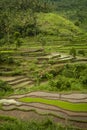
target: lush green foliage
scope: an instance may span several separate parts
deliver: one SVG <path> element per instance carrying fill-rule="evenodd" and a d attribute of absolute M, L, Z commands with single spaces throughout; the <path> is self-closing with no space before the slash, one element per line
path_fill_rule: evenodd
<path fill-rule="evenodd" d="M 0 89 L 3 91 L 7 91 L 11 90 L 11 89 L 7 83 L 2 81 L 0 81 Z"/>
<path fill-rule="evenodd" d="M 5 82 L 0 80 L 0 97 L 7 95 L 8 95 L 8 94 L 13 92 L 13 89 Z"/>
<path fill-rule="evenodd" d="M 80 3 L 81 0 L 76 0 L 76 2 L 73 0 L 71 1 L 67 0 L 63 1 L 63 0 L 58 1 L 50 0 L 33 0 L 35 1 L 29 0 L 18 0 L 20 1 L 15 0 L 11 0 L 5 1 L 7 0 L 2 0 L 0 3 L 0 12 L 1 10 L 0 17 L 0 46 L 6 44 L 7 42 L 7 45 L 15 44 L 17 48 L 21 46 L 22 42 L 20 38 L 22 37 L 23 38 L 27 36 L 37 36 L 38 34 L 53 35 L 57 35 L 59 38 L 59 40 L 78 41 L 86 41 L 87 39 L 87 34 L 79 28 L 80 26 L 78 25 L 84 21 L 86 21 L 81 19 L 85 19 L 86 14 L 86 12 L 84 17 L 83 15 L 83 10 L 85 13 L 85 6 L 86 0 Z M 71 14 L 75 12 L 79 12 L 75 14 L 77 18 L 77 15 L 78 15 L 78 19 L 76 19 L 75 18 L 73 23 L 68 20 L 65 18 L 64 17 L 72 16 Z M 63 17 L 62 17 L 57 13 L 55 13 L 53 11 L 52 9 L 56 10 L 57 7 L 58 7 L 59 12 L 62 12 Z M 15 34 L 19 34 L 19 38 L 15 38 Z M 77 9 L 77 4 L 79 8 L 79 10 L 77 10 Z M 54 13 L 49 13 L 48 12 L 52 12 Z M 75 7 L 75 8 L 72 7 L 76 6 Z M 63 12 L 64 10 L 65 14 Z M 81 14 L 77 14 L 79 13 L 81 13 Z M 43 12 L 45 13 L 40 13 Z"/>
<path fill-rule="evenodd" d="M 63 15 L 73 21 L 74 21 L 74 22 L 76 26 L 80 26 L 80 27 L 85 29 L 86 31 L 87 29 L 86 25 L 87 19 L 87 0 L 74 0 L 76 1 L 72 0 L 71 1 L 69 0 L 50 0 L 53 1 L 56 3 L 55 7 L 56 5 L 56 10 L 62 15 Z"/>
<path fill-rule="evenodd" d="M 8 64 L 14 64 L 16 62 L 14 60 L 10 55 L 3 52 L 0 52 L 0 64 L 5 64 L 3 63 Z"/>
<path fill-rule="evenodd" d="M 55 88 L 55 87 L 59 90 L 77 90 L 86 89 L 87 79 L 87 66 L 84 64 L 71 65 L 67 64 L 64 68 L 56 78 L 55 80 L 52 78 L 50 78 L 49 83 L 50 86 Z"/>
<path fill-rule="evenodd" d="M 36 121 L 30 121 L 32 122 L 26 121 L 28 122 L 24 121 L 20 121 L 13 118 L 7 117 L 1 117 L 0 120 L 4 121 L 8 121 L 0 124 L 0 129 L 3 130 L 9 130 L 7 129 L 12 130 L 55 130 L 53 129 L 58 130 L 66 130 L 64 129 L 71 130 L 77 130 L 79 129 L 69 126 L 70 125 L 63 127 L 63 126 L 59 124 L 55 124 L 55 123 L 48 119 L 48 120 L 42 122 Z"/>

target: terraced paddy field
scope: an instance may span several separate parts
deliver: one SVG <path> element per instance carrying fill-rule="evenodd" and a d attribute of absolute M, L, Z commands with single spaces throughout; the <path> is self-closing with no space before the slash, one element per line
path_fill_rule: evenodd
<path fill-rule="evenodd" d="M 14 2 L 11 0 L 2 0 L 0 3 L 0 26 L 0 88 L 0 130 L 24 130 L 28 129 L 33 130 L 37 129 L 38 130 L 87 130 L 87 31 L 86 22 L 87 24 L 86 10 L 86 6 L 87 0 L 83 0 L 83 2 L 78 2 L 66 0 L 62 5 L 62 0 L 58 3 L 54 3 L 59 0 L 29 0 L 14 0 Z M 44 123 L 47 119 L 51 119 L 54 123 L 54 124 L 50 121 Z M 42 125 L 36 121 L 43 121 Z M 33 119 L 33 125 L 30 123 Z M 56 127 L 55 123 L 60 126 Z M 57 5 L 59 7 L 57 10 Z M 29 128 L 28 126 L 31 124 Z M 78 0 L 76 1 L 82 1 Z"/>
<path fill-rule="evenodd" d="M 65 124 L 68 123 L 75 125 L 77 127 L 84 128 L 84 130 L 87 129 L 87 95 L 85 94 L 77 94 L 79 93 L 73 94 L 67 94 L 49 93 L 43 92 L 37 91 L 39 92 L 34 92 L 23 95 L 18 95 L 10 96 L 8 99 L 0 100 L 1 106 L 0 115 L 11 116 L 12 116 L 25 120 L 30 119 L 28 120 L 36 119 L 36 121 L 39 117 L 39 120 L 43 120 L 45 118 L 49 118 L 53 120 L 54 121 L 64 123 L 65 121 Z"/>
<path fill-rule="evenodd" d="M 80 112 L 78 111 L 83 111 L 84 112 L 85 111 L 86 113 L 87 109 L 87 104 L 86 103 L 82 103 L 76 104 L 70 103 L 63 101 L 56 100 L 58 101 L 54 100 L 54 101 L 41 98 L 24 98 L 20 99 L 20 101 L 25 102 L 30 102 L 28 103 L 34 102 L 38 102 L 50 105 L 52 105 L 62 108 L 69 110 L 75 111 Z"/>
<path fill-rule="evenodd" d="M 58 72 L 62 70 L 63 68 L 67 63 L 72 64 L 84 63 L 84 65 L 87 61 L 87 58 L 85 57 L 79 57 L 78 55 L 76 59 L 75 59 L 70 55 L 69 54 L 61 53 L 54 51 L 56 52 L 47 52 L 43 49 L 39 47 L 35 48 L 36 47 L 32 48 L 32 46 L 30 50 L 29 48 L 25 49 L 17 50 L 17 54 L 13 53 L 15 51 L 2 51 L 3 55 L 7 55 L 14 59 L 14 64 L 10 63 L 12 64 L 12 67 L 10 67 L 8 63 L 8 65 L 0 65 L 0 79 L 7 82 L 8 84 L 14 88 L 21 88 L 27 86 L 31 86 L 29 85 L 35 84 L 35 81 L 38 76 L 43 76 L 46 74 L 44 73 L 49 73 L 53 71 L 55 71 L 58 75 Z M 55 50 L 55 45 L 53 48 L 51 45 L 51 49 L 54 48 Z"/>
<path fill-rule="evenodd" d="M 5 95 L 0 97 L 0 115 L 5 116 L 10 116 L 15 117 L 19 119 L 26 120 L 45 120 L 48 118 L 57 123 L 62 123 L 63 125 L 67 125 L 69 124 L 78 128 L 85 130 L 87 129 L 87 96 L 86 91 L 87 93 L 86 85 L 82 85 L 82 81 L 80 84 L 78 77 L 74 78 L 75 74 L 76 74 L 77 77 L 79 73 L 80 72 L 78 68 L 82 68 L 79 66 L 82 66 L 84 73 L 86 72 L 86 68 L 87 58 L 79 55 L 75 58 L 74 58 L 66 52 L 66 54 L 60 51 L 64 49 L 65 48 L 58 47 L 58 48 L 54 47 L 50 49 L 49 50 L 49 45 L 45 50 L 40 47 L 34 48 L 36 47 L 29 49 L 30 48 L 25 49 L 21 47 L 20 50 L 16 50 L 17 52 L 15 55 L 11 50 L 10 54 L 9 52 L 5 52 L 7 56 L 7 54 L 13 58 L 14 58 L 14 63 L 8 64 L 1 64 L 0 67 L 0 80 L 4 82 L 13 90 L 11 94 Z M 68 78 L 66 73 L 64 72 L 71 72 L 71 73 Z M 65 51 L 69 49 L 70 48 L 66 47 Z M 76 73 L 74 73 L 73 74 L 73 70 L 76 70 Z M 59 52 L 58 50 L 54 51 L 56 49 L 60 48 Z M 60 81 L 62 82 L 63 85 L 60 84 Z M 86 80 L 81 79 L 85 82 Z M 52 78 L 48 77 L 50 76 L 52 76 Z M 61 80 L 64 78 L 64 81 Z M 49 84 L 52 83 L 54 84 Z"/>

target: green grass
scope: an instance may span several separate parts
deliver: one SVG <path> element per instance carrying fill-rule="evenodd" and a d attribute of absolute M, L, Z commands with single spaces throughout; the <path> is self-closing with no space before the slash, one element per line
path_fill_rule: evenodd
<path fill-rule="evenodd" d="M 18 120 L 14 117 L 7 116 L 1 115 L 0 116 L 0 121 L 10 121 L 12 124 L 12 120 L 13 122 L 16 121 Z"/>
<path fill-rule="evenodd" d="M 64 129 L 71 130 L 82 130 L 80 128 L 76 128 L 72 126 L 69 124 L 66 126 L 64 126 L 63 124 L 57 123 L 59 124 L 55 123 L 54 122 L 54 121 L 48 118 L 42 119 L 44 120 L 40 119 L 38 121 L 36 120 L 25 121 L 23 120 L 24 121 L 14 118 L 15 117 L 4 116 L 0 116 L 0 122 L 1 120 L 0 126 L 0 130 L 55 130 L 53 129 L 58 130 L 66 130 Z"/>
<path fill-rule="evenodd" d="M 53 105 L 61 108 L 64 109 L 72 111 L 81 112 L 79 111 L 83 112 L 87 112 L 87 103 L 79 103 L 75 104 L 77 103 L 72 103 L 64 101 L 56 100 L 52 100 L 40 98 L 36 98 L 27 97 L 19 99 L 19 101 L 31 103 L 32 102 L 33 103 L 34 102 L 45 103 L 43 104 Z"/>

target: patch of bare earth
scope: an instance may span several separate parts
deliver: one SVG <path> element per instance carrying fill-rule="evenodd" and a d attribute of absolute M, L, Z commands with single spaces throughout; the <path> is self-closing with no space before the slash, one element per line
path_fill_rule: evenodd
<path fill-rule="evenodd" d="M 18 105 L 5 105 L 3 106 L 3 110 L 7 111 L 10 110 L 17 109 L 25 111 L 34 110 L 36 110 L 38 113 L 43 114 L 49 114 L 50 113 L 56 116 L 63 117 L 63 118 L 67 118 L 69 120 L 74 120 L 83 121 L 87 121 L 87 113 L 85 112 L 74 112 L 65 110 L 55 106 L 45 104 L 39 103 L 23 103 L 25 104 L 21 104 L 17 106 Z"/>
<path fill-rule="evenodd" d="M 71 102 L 87 102 L 87 94 L 82 94 L 78 93 L 74 94 L 75 93 L 69 94 L 64 94 L 54 93 L 42 92 L 38 91 L 36 92 L 32 92 L 27 94 L 21 95 L 16 95 L 8 97 L 10 98 L 16 98 L 14 99 L 25 97 L 38 97 L 52 99 L 59 100 L 57 99 Z"/>
<path fill-rule="evenodd" d="M 68 120 L 56 117 L 53 116 L 48 114 L 44 115 L 39 114 L 33 111 L 27 111 L 23 112 L 25 111 L 16 110 L 8 111 L 4 111 L 0 110 L 0 115 L 10 116 L 15 117 L 19 119 L 25 120 L 29 121 L 27 120 L 32 121 L 32 120 L 37 121 L 41 121 L 45 120 L 50 119 L 55 122 L 57 123 L 61 123 L 63 125 L 69 125 L 69 124 L 75 127 L 81 128 L 85 130 L 87 129 L 87 123 L 80 122 L 68 121 Z"/>

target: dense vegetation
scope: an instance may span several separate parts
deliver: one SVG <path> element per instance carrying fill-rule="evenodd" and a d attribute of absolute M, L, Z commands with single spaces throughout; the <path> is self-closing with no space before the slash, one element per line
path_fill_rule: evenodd
<path fill-rule="evenodd" d="M 1 10 L 0 17 L 0 45 L 7 44 L 15 44 L 19 46 L 22 42 L 20 38 L 23 38 L 27 36 L 35 36 L 41 33 L 41 34 L 50 35 L 54 35 L 54 34 L 61 38 L 59 39 L 63 39 L 63 37 L 65 37 L 64 39 L 72 41 L 73 39 L 74 41 L 77 40 L 79 36 L 81 38 L 79 39 L 85 41 L 87 40 L 86 38 L 87 34 L 81 29 L 79 28 L 80 22 L 82 26 L 85 25 L 87 14 L 83 12 L 86 12 L 86 0 L 79 2 L 79 0 L 73 1 L 75 0 L 69 1 L 70 0 L 62 1 L 64 0 L 58 1 L 37 0 L 31 1 L 33 0 L 18 0 L 20 1 L 14 0 L 15 1 L 10 0 L 6 1 L 7 0 L 2 0 L 0 3 L 0 12 Z M 71 16 L 72 18 L 72 14 L 75 14 L 74 22 L 73 23 L 68 20 L 67 21 L 68 16 Z M 53 14 L 56 10 L 56 5 L 58 9 L 58 12 L 55 14 Z M 62 12 L 63 10 L 65 13 L 65 14 Z M 77 4 L 78 6 L 78 11 L 77 8 Z M 48 13 L 51 12 L 52 14 L 50 14 Z M 62 13 L 57 13 L 60 12 Z M 84 14 L 85 16 L 82 15 Z M 43 18 L 44 16 L 44 20 Z M 55 18 L 55 22 L 54 20 Z M 83 21 L 83 25 L 82 23 Z"/>
<path fill-rule="evenodd" d="M 43 73 L 45 74 L 40 78 L 41 77 L 37 77 L 36 84 L 36 86 L 35 86 L 28 90 L 31 91 L 40 90 L 49 91 L 62 92 L 66 91 L 64 92 L 68 91 L 66 92 L 72 91 L 70 92 L 77 91 L 81 91 L 86 92 L 87 90 L 86 91 L 87 77 L 87 65 L 83 64 L 78 64 L 74 65 L 69 64 L 65 65 L 65 66 L 61 68 L 59 72 L 57 72 L 57 69 L 52 69 L 49 73 L 45 72 L 47 73 Z M 44 80 L 45 79 L 49 82 L 47 82 L 43 84 L 41 84 L 41 80 Z"/>
<path fill-rule="evenodd" d="M 50 86 L 55 88 L 55 87 L 61 91 L 62 90 L 75 90 L 86 89 L 87 79 L 87 66 L 83 64 L 71 65 L 69 65 L 67 64 L 57 77 L 55 80 L 51 79 L 49 83 L 50 83 Z"/>
<path fill-rule="evenodd" d="M 72 1 L 68 0 L 51 0 L 56 2 L 56 9 L 59 13 L 64 15 L 66 17 L 73 21 L 74 21 L 75 25 L 79 26 L 84 29 L 87 30 L 86 24 L 87 20 L 87 7 L 86 9 L 87 4 L 87 0 L 70 0 Z"/>
<path fill-rule="evenodd" d="M 0 80 L 0 99 L 3 95 L 4 96 L 8 95 L 13 92 L 13 89 L 5 82 Z"/>
<path fill-rule="evenodd" d="M 0 120 L 5 122 L 0 124 L 0 129 L 3 130 L 9 130 L 7 129 L 14 130 L 21 130 L 19 129 L 24 130 L 45 130 L 43 129 L 48 130 L 55 130 L 53 129 L 60 130 L 65 130 L 67 127 L 67 130 L 78 130 L 78 128 L 70 127 L 72 126 L 66 126 L 66 127 L 59 125 L 61 124 L 56 124 L 50 120 L 49 119 L 45 121 L 42 122 L 34 121 L 29 122 L 28 120 L 28 122 L 24 121 L 20 121 L 13 118 L 7 117 L 2 117 L 4 116 L 0 117 Z"/>

